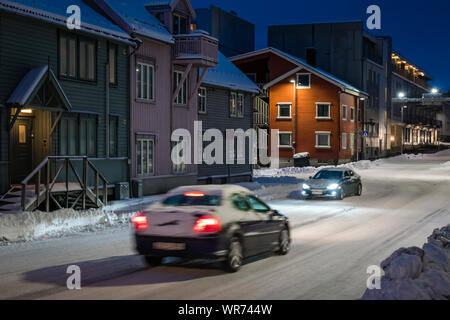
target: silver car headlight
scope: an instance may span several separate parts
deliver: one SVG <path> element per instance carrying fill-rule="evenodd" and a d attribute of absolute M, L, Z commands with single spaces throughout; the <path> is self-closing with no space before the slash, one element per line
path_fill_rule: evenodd
<path fill-rule="evenodd" d="M 310 186 L 309 185 L 304 183 L 302 187 L 304 188 L 302 189 L 310 189 Z"/>
<path fill-rule="evenodd" d="M 339 184 L 338 184 L 335 183 L 330 185 L 326 188 L 329 190 L 335 190 L 339 188 Z"/>

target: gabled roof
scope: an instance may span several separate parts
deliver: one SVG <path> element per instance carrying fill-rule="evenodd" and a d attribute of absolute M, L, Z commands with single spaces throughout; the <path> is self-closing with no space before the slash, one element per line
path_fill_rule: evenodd
<path fill-rule="evenodd" d="M 24 76 L 7 101 L 5 105 L 12 107 L 38 107 L 58 109 L 70 111 L 72 107 L 69 101 L 52 70 L 47 66 L 40 66 L 32 69 Z M 51 95 L 51 97 L 45 101 L 41 101 L 37 103 L 35 98 L 37 97 L 39 92 L 43 86 L 47 84 L 51 86 L 51 90 L 55 90 L 57 94 L 56 96 Z"/>
<path fill-rule="evenodd" d="M 100 8 L 123 28 L 127 32 L 131 34 L 134 33 L 138 35 L 162 41 L 168 43 L 174 43 L 174 39 L 173 37 L 162 23 L 157 19 L 145 8 L 148 3 L 148 0 L 133 0 L 132 4 L 124 0 L 93 0 Z M 121 19 L 123 21 L 116 21 Z M 124 22 L 126 26 L 123 25 Z"/>
<path fill-rule="evenodd" d="M 145 5 L 149 7 L 170 7 L 172 11 L 173 11 L 179 1 L 185 1 L 192 18 L 195 19 L 196 17 L 196 13 L 192 6 L 190 2 L 190 0 L 145 0 Z"/>
<path fill-rule="evenodd" d="M 0 0 L 0 10 L 11 12 L 21 15 L 35 18 L 44 21 L 66 27 L 67 18 L 70 16 L 67 12 L 67 8 L 72 5 L 78 5 L 81 11 L 81 31 L 87 32 L 99 36 L 130 44 L 134 44 L 129 35 L 124 32 L 116 25 L 103 16 L 88 5 L 82 0 L 60 0 L 56 1 L 52 0 L 16 0 L 14 1 Z"/>
<path fill-rule="evenodd" d="M 254 93 L 259 93 L 260 91 L 257 85 L 254 83 L 238 68 L 227 58 L 223 54 L 219 52 L 218 57 L 218 66 L 213 68 L 208 69 L 202 83 L 237 90 Z"/>
<path fill-rule="evenodd" d="M 368 96 L 369 94 L 344 81 L 333 75 L 327 72 L 316 67 L 311 66 L 304 60 L 294 56 L 272 47 L 261 49 L 251 52 L 235 56 L 230 58 L 231 61 L 235 61 L 244 59 L 267 53 L 271 53 L 276 55 L 292 63 L 298 67 L 288 72 L 268 83 L 264 86 L 264 90 L 268 88 L 303 69 L 308 71 L 334 84 L 339 87 L 343 90 L 349 93 L 356 95 L 361 95 Z"/>

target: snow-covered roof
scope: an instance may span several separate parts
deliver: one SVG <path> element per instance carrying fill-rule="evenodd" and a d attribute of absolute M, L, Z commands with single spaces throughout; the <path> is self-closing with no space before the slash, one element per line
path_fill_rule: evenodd
<path fill-rule="evenodd" d="M 368 96 L 368 93 L 365 92 L 348 83 L 333 75 L 319 68 L 312 66 L 302 59 L 294 56 L 272 47 L 261 49 L 251 52 L 232 57 L 229 60 L 234 61 L 246 58 L 255 56 L 266 53 L 272 53 L 277 55 L 283 58 L 304 69 L 309 71 L 314 74 L 332 82 L 340 87 L 349 91 L 353 93 Z M 292 71 L 285 74 L 265 85 L 264 87 L 267 88 L 282 80 L 291 75 Z"/>
<path fill-rule="evenodd" d="M 223 54 L 219 52 L 218 57 L 218 66 L 213 68 L 208 69 L 202 83 L 228 88 L 231 89 L 238 90 L 255 93 L 259 93 L 260 91 L 257 85 L 253 82 L 238 68 L 227 58 Z"/>
<path fill-rule="evenodd" d="M 145 6 L 154 7 L 170 7 L 172 11 L 180 0 L 146 0 L 145 2 Z M 187 8 L 190 12 L 191 16 L 195 19 L 196 15 L 196 13 L 192 6 L 191 1 L 189 0 L 185 0 L 185 5 L 186 3 Z"/>
<path fill-rule="evenodd" d="M 89 6 L 82 0 L 60 0 L 56 1 L 52 0 L 18 0 L 12 1 L 0 0 L 0 10 L 12 12 L 22 15 L 31 17 L 51 23 L 66 26 L 66 20 L 71 15 L 67 13 L 67 8 L 72 5 L 76 5 L 80 8 L 81 16 L 81 30 L 89 33 L 127 43 L 134 44 L 130 36 L 106 18 Z"/>
<path fill-rule="evenodd" d="M 35 94 L 40 88 L 44 81 L 48 80 L 54 85 L 56 90 L 59 94 L 64 106 L 69 110 L 71 109 L 71 105 L 69 101 L 52 70 L 46 65 L 31 69 L 22 79 L 13 92 L 9 98 L 6 104 L 11 106 L 18 107 L 25 107 L 29 105 Z"/>
<path fill-rule="evenodd" d="M 131 5 L 127 0 L 104 0 L 116 13 L 120 15 L 131 28 L 133 32 L 139 35 L 169 43 L 174 43 L 174 38 L 160 21 L 153 16 L 146 8 L 150 0 L 134 0 Z"/>

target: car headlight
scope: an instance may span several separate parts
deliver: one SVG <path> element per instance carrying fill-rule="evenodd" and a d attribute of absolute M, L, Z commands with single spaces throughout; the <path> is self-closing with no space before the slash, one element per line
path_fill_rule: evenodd
<path fill-rule="evenodd" d="M 330 185 L 326 188 L 329 190 L 334 190 L 339 188 L 339 184 L 338 184 L 335 183 Z"/>
<path fill-rule="evenodd" d="M 310 186 L 306 184 L 303 184 L 302 188 L 303 186 L 303 189 L 310 189 Z"/>

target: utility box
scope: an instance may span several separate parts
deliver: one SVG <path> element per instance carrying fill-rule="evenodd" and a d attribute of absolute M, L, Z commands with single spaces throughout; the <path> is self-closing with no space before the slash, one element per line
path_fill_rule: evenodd
<path fill-rule="evenodd" d="M 129 183 L 127 182 L 120 182 L 115 184 L 115 199 L 118 200 L 126 200 L 130 198 L 130 190 Z"/>
<path fill-rule="evenodd" d="M 133 180 L 133 186 L 132 184 L 133 190 L 133 197 L 136 198 L 142 198 L 143 196 L 143 181 L 141 180 Z"/>
<path fill-rule="evenodd" d="M 310 154 L 307 152 L 301 152 L 303 153 L 298 153 L 294 155 L 294 167 L 303 167 L 310 166 Z"/>

